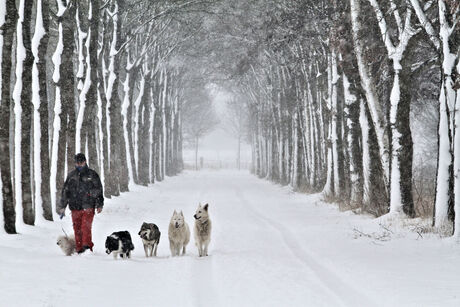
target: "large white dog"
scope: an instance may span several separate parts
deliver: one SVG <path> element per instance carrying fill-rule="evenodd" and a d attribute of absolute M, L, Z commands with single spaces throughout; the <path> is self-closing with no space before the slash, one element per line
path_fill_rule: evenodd
<path fill-rule="evenodd" d="M 168 235 L 170 243 L 170 248 L 172 256 L 179 256 L 182 248 L 182 255 L 186 254 L 186 246 L 190 240 L 190 232 L 188 224 L 185 222 L 183 212 L 177 213 L 175 210 L 170 222 L 168 231 Z"/>
<path fill-rule="evenodd" d="M 194 216 L 195 220 L 194 232 L 195 242 L 198 249 L 199 255 L 200 257 L 204 256 L 208 256 L 208 246 L 210 242 L 211 238 L 211 234 L 212 224 L 209 215 L 208 209 L 209 205 L 206 204 L 202 207 L 200 203 Z"/>

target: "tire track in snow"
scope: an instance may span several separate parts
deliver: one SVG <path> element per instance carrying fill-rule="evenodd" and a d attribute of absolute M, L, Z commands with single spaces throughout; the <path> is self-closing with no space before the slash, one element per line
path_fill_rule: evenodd
<path fill-rule="evenodd" d="M 191 281 L 192 285 L 192 289 L 194 306 L 222 306 L 220 297 L 216 287 L 215 286 L 214 273 L 213 275 L 214 267 L 214 262 L 212 256 L 199 258 L 198 256 L 195 263 L 193 263 L 191 269 L 193 278 Z"/>
<path fill-rule="evenodd" d="M 201 306 L 205 307 L 210 306 L 221 306 L 220 301 L 220 296 L 215 285 L 214 274 L 213 275 L 214 267 L 214 262 L 212 255 L 208 257 L 198 257 L 198 255 L 190 254 L 191 250 L 197 251 L 194 236 L 194 225 L 195 221 L 194 218 L 190 224 L 189 222 L 190 234 L 190 241 L 187 247 L 187 254 L 191 257 L 196 257 L 196 263 L 191 263 L 191 276 L 194 276 L 191 280 L 191 293 L 195 294 L 193 298 L 193 306 Z M 194 196 L 197 202 L 193 205 L 198 207 L 198 203 L 203 202 L 208 194 L 208 191 L 204 189 L 205 188 L 201 186 L 195 191 Z"/>
<path fill-rule="evenodd" d="M 376 302 L 372 301 L 365 295 L 354 288 L 344 281 L 336 274 L 318 261 L 315 257 L 305 251 L 296 241 L 295 237 L 290 230 L 286 228 L 283 224 L 262 214 L 256 209 L 255 209 L 253 204 L 245 198 L 241 189 L 234 187 L 235 194 L 243 204 L 246 204 L 246 208 L 250 210 L 258 218 L 263 221 L 277 232 L 278 232 L 284 243 L 296 258 L 313 272 L 324 285 L 331 292 L 346 306 L 379 306 Z"/>

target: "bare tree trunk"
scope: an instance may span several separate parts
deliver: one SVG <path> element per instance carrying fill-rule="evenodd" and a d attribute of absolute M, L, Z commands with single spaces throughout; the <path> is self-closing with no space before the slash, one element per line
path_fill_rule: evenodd
<path fill-rule="evenodd" d="M 145 92 L 145 69 L 140 69 L 140 82 L 139 86 L 138 95 L 136 99 L 133 104 L 134 112 L 133 135 L 134 138 L 133 143 L 133 158 L 134 160 L 133 173 L 136 173 L 137 183 L 139 183 L 140 162 L 139 155 L 140 146 L 139 146 L 141 131 L 141 119 L 140 115 L 142 103 L 143 96 Z"/>
<path fill-rule="evenodd" d="M 149 96 L 149 121 L 148 140 L 147 145 L 148 143 L 148 157 L 147 155 L 149 166 L 148 164 L 148 168 L 149 173 L 148 174 L 150 183 L 155 183 L 155 161 L 154 152 L 155 148 L 154 133 L 155 107 L 153 103 L 153 96 L 154 98 L 153 91 L 154 91 L 153 87 L 155 86 L 154 81 L 148 94 Z"/>
<path fill-rule="evenodd" d="M 197 138 L 195 138 L 195 170 L 198 170 L 198 147 L 199 139 Z"/>
<path fill-rule="evenodd" d="M 460 95 L 460 89 L 453 90 L 453 78 L 455 66 L 455 62 L 458 61 L 458 56 L 455 52 L 458 48 L 458 40 L 453 40 L 452 33 L 458 34 L 457 24 L 450 25 L 450 21 L 453 20 L 452 11 L 445 0 L 438 0 L 440 25 L 439 34 L 441 45 L 441 84 L 439 102 L 439 109 L 440 117 L 438 131 L 438 162 L 437 171 L 436 194 L 434 213 L 434 224 L 438 229 L 445 230 L 450 228 L 450 223 L 454 222 L 455 216 L 454 208 L 455 204 L 454 187 L 455 184 L 453 164 L 455 163 L 452 153 L 452 146 L 454 130 L 453 125 L 453 117 L 455 112 L 454 105 L 456 95 Z"/>
<path fill-rule="evenodd" d="M 396 120 L 396 129 L 400 134 L 400 149 L 398 153 L 398 161 L 400 168 L 400 186 L 402 206 L 402 210 L 407 216 L 412 218 L 415 217 L 415 211 L 412 193 L 412 184 L 413 144 L 410 123 L 410 109 L 411 99 L 410 88 L 412 84 L 411 71 L 409 64 L 405 64 L 403 69 L 400 74 L 400 98 Z"/>
<path fill-rule="evenodd" d="M 362 154 L 360 146 L 361 131 L 359 122 L 360 114 L 360 101 L 354 80 L 350 82 L 344 72 L 343 76 L 344 92 L 346 107 L 346 112 L 347 116 L 346 120 L 348 128 L 348 144 L 350 180 L 350 201 L 352 205 L 361 205 L 363 200 L 362 160 Z M 362 124 L 366 126 L 367 122 Z M 366 143 L 365 146 L 369 146 Z"/>
<path fill-rule="evenodd" d="M 100 165 L 97 153 L 97 143 L 96 136 L 97 124 L 97 68 L 98 60 L 97 56 L 98 46 L 98 30 L 100 17 L 99 14 L 100 0 L 91 0 L 90 4 L 89 19 L 88 17 L 89 26 L 87 32 L 89 43 L 86 42 L 87 47 L 86 54 L 86 76 L 84 82 L 84 87 L 80 95 L 80 109 L 84 103 L 83 120 L 80 139 L 81 139 L 81 147 L 80 151 L 84 152 L 87 145 L 88 153 L 88 162 L 95 171 L 100 172 Z"/>
<path fill-rule="evenodd" d="M 139 113 L 138 121 L 139 129 L 138 133 L 139 137 L 138 144 L 137 143 L 139 154 L 139 162 L 138 160 L 139 170 L 138 174 L 139 178 L 139 184 L 147 186 L 149 182 L 149 165 L 150 155 L 149 157 L 150 150 L 149 141 L 150 119 L 150 87 L 151 81 L 148 76 L 145 81 L 144 90 L 139 108 L 140 108 Z"/>
<path fill-rule="evenodd" d="M 67 171 L 74 169 L 75 142 L 76 137 L 75 86 L 75 82 L 73 64 L 73 58 L 75 46 L 74 39 L 75 21 L 75 2 L 73 0 L 68 2 L 65 16 L 62 21 L 63 29 L 63 42 L 62 63 L 60 67 L 61 71 L 61 77 L 60 81 L 61 85 L 61 96 L 62 108 L 66 116 L 61 123 L 61 125 L 65 126 L 66 138 L 66 151 Z M 61 187 L 57 190 L 60 191 Z M 63 178 L 64 181 L 65 176 Z"/>
<path fill-rule="evenodd" d="M 389 143 L 384 121 L 385 117 L 381 108 L 376 90 L 374 77 L 371 73 L 365 60 L 364 53 L 365 48 L 362 40 L 360 37 L 363 26 L 359 17 L 361 13 L 360 0 L 350 0 L 351 21 L 352 27 L 354 50 L 356 55 L 361 81 L 366 97 L 366 102 L 369 109 L 371 117 L 376 134 L 380 155 L 380 162 L 384 178 L 385 186 L 388 186 L 389 178 L 389 166 L 390 162 L 389 155 Z"/>
<path fill-rule="evenodd" d="M 98 73 L 97 77 L 98 81 L 98 91 L 101 102 L 101 123 L 102 133 L 100 137 L 102 141 L 101 148 L 102 164 L 101 169 L 103 169 L 104 179 L 104 196 L 109 199 L 113 194 L 113 177 L 110 171 L 110 166 L 109 136 L 107 126 L 107 99 L 105 87 L 106 73 L 106 68 L 104 56 L 108 48 L 105 33 L 106 28 L 104 27 L 99 42 L 101 49 L 98 55 L 98 66 L 97 64 Z M 104 19 L 107 19 L 107 13 L 104 13 L 101 17 L 102 25 L 104 26 Z"/>
<path fill-rule="evenodd" d="M 75 152 L 79 153 L 80 152 L 85 153 L 86 151 L 88 123 L 87 110 L 87 95 L 91 82 L 89 58 L 89 52 L 87 42 L 89 40 L 90 28 L 88 19 L 84 16 L 89 14 L 89 10 L 85 12 L 85 7 L 78 1 L 75 2 L 76 8 L 76 14 L 75 19 L 76 31 L 74 31 L 74 38 L 77 55 L 78 63 L 75 77 L 77 86 L 78 98 L 76 101 L 77 114 L 76 112 L 76 137 Z M 89 157 L 87 156 L 87 162 L 89 162 Z"/>
<path fill-rule="evenodd" d="M 162 135 L 161 143 L 162 147 L 161 154 L 162 159 L 161 160 L 161 180 L 164 180 L 166 173 L 167 148 L 167 132 L 166 128 L 167 124 L 167 120 L 166 116 L 167 112 L 167 91 L 169 79 L 168 72 L 163 68 L 163 85 L 161 109 L 161 114 L 162 132 L 161 137 Z"/>
<path fill-rule="evenodd" d="M 102 167 L 104 171 L 104 196 L 109 199 L 113 194 L 112 190 L 113 184 L 113 178 L 111 174 L 109 164 L 110 158 L 109 154 L 107 122 L 107 115 L 106 111 L 107 107 L 107 101 L 105 93 L 105 89 L 103 87 L 103 82 L 104 74 L 102 65 L 98 65 L 98 86 L 99 90 L 98 91 L 101 98 L 101 102 L 102 116 L 101 120 L 102 132 L 101 139 L 102 137 L 102 150 L 101 154 L 103 160 Z M 100 63 L 105 60 L 103 60 L 103 55 L 101 52 L 100 57 L 98 62 Z"/>
<path fill-rule="evenodd" d="M 125 108 L 124 129 L 126 129 L 127 139 L 127 153 L 129 153 L 129 158 L 127 162 L 130 166 L 131 172 L 130 176 L 134 183 L 138 184 L 138 178 L 137 169 L 135 161 L 134 147 L 133 132 L 133 111 L 135 104 L 133 98 L 134 87 L 136 83 L 136 78 L 138 69 L 130 62 L 130 57 L 128 52 L 127 61 L 126 78 L 124 86 L 125 90 L 125 96 L 124 98 L 126 102 Z"/>
<path fill-rule="evenodd" d="M 155 180 L 160 181 L 161 181 L 161 117 L 159 109 L 159 103 L 154 103 L 154 109 L 155 107 L 154 115 L 153 138 L 153 144 L 154 148 L 153 152 L 154 156 L 154 164 Z M 155 99 L 155 96 L 153 96 L 153 99 Z"/>
<path fill-rule="evenodd" d="M 238 146 L 237 163 L 237 167 L 239 171 L 241 168 L 241 135 L 239 135 L 238 138 Z"/>
<path fill-rule="evenodd" d="M 11 80 L 12 56 L 13 48 L 13 37 L 18 16 L 14 1 L 6 1 L 5 22 L 0 26 L 1 54 L 1 92 L 0 115 L 0 150 L 2 154 L 0 156 L 0 172 L 2 183 L 2 200 L 3 212 L 0 212 L 4 217 L 4 225 L 0 225 L 0 227 L 4 227 L 5 231 L 10 234 L 16 233 L 16 228 L 15 223 L 16 217 L 12 183 L 12 176 L 10 160 L 10 148 L 9 144 L 10 140 L 9 131 L 11 114 L 10 109 L 11 94 L 10 90 Z"/>
<path fill-rule="evenodd" d="M 38 38 L 39 42 L 36 52 L 34 67 L 37 71 L 37 76 L 39 103 L 38 112 L 34 113 L 39 116 L 40 138 L 34 141 L 39 143 L 35 148 L 40 152 L 35 154 L 39 156 L 39 161 L 35 162 L 39 164 L 40 176 L 41 180 L 40 185 L 41 202 L 43 217 L 47 220 L 53 221 L 53 216 L 50 189 L 50 163 L 49 140 L 49 120 L 46 69 L 46 63 L 45 59 L 49 38 L 49 5 L 47 1 L 37 0 L 37 13 L 36 30 L 39 23 L 43 24 L 41 29 L 35 31 L 42 31 L 42 36 L 36 38 L 34 33 L 34 40 Z M 36 206 L 39 205 L 37 201 Z"/>
<path fill-rule="evenodd" d="M 112 39 L 109 57 L 109 74 L 107 92 L 107 103 L 109 104 L 110 124 L 110 175 L 113 179 L 112 192 L 113 196 L 118 196 L 122 192 L 128 191 L 129 177 L 127 167 L 125 143 L 121 129 L 122 125 L 121 112 L 121 101 L 118 92 L 120 79 L 119 74 L 120 67 L 119 63 L 120 59 L 117 53 L 121 45 L 122 18 L 119 11 L 124 9 L 123 5 L 123 1 L 117 0 L 113 0 L 112 5 L 112 10 L 110 14 L 113 21 L 112 34 Z"/>
<path fill-rule="evenodd" d="M 31 50 L 30 24 L 32 13 L 32 0 L 21 0 L 17 30 L 16 83 L 14 89 L 13 97 L 15 101 L 16 123 L 15 131 L 16 135 L 20 132 L 20 139 L 16 137 L 15 144 L 16 157 L 20 157 L 20 161 L 15 161 L 16 165 L 15 177 L 17 181 L 16 187 L 16 191 L 17 202 L 22 202 L 22 215 L 24 223 L 29 225 L 33 225 L 35 220 L 35 214 L 32 202 L 31 171 L 30 163 L 31 157 L 31 143 L 32 99 L 31 94 L 32 90 L 31 86 L 33 57 Z"/>
<path fill-rule="evenodd" d="M 341 151 L 341 133 L 340 108 L 338 98 L 338 81 L 339 77 L 337 63 L 337 55 L 332 51 L 331 58 L 331 70 L 332 74 L 331 79 L 331 107 L 332 105 L 331 114 L 331 131 L 332 153 L 332 157 L 333 177 L 333 181 L 334 189 L 333 196 L 340 197 L 343 192 L 342 187 L 343 178 L 342 177 L 341 170 L 343 170 L 343 163 Z"/>
<path fill-rule="evenodd" d="M 370 179 L 370 163 L 371 159 L 369 145 L 369 141 L 370 127 L 364 102 L 361 99 L 359 102 L 359 123 L 361 127 L 361 145 L 362 149 L 361 153 L 362 157 L 362 188 L 363 192 L 362 197 L 362 203 L 361 207 L 364 209 L 369 205 L 370 199 L 370 192 L 371 188 Z"/>
<path fill-rule="evenodd" d="M 328 129 L 327 156 L 327 176 L 325 185 L 323 189 L 323 194 L 327 197 L 333 197 L 338 194 L 335 190 L 336 186 L 334 183 L 337 178 L 333 178 L 336 174 L 334 166 L 335 159 L 334 156 L 336 156 L 336 147 L 335 143 L 337 130 L 336 129 L 336 116 L 337 96 L 334 97 L 333 72 L 333 68 L 332 57 L 328 58 L 328 82 L 327 86 L 328 90 L 328 103 L 330 110 Z"/>
<path fill-rule="evenodd" d="M 173 159 L 174 175 L 176 175 L 180 172 L 182 168 L 180 160 L 181 160 L 181 151 L 180 153 L 181 148 L 180 139 L 181 135 L 180 126 L 180 107 L 177 96 L 178 95 L 176 92 L 175 111 L 173 116 L 174 120 L 174 124 L 172 132 L 173 142 L 173 151 L 174 157 Z"/>

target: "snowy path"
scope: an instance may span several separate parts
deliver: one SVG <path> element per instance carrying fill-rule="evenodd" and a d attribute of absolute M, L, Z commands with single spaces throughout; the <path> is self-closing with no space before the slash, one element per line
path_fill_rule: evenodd
<path fill-rule="evenodd" d="M 366 233 L 383 231 L 377 222 L 366 217 L 339 212 L 335 206 L 322 203 L 318 195 L 305 195 L 297 194 L 243 172 L 230 171 L 210 172 L 188 172 L 147 188 L 134 186 L 133 191 L 107 202 L 103 214 L 96 216 L 93 229 L 95 246 L 95 253 L 69 257 L 63 256 L 55 244 L 55 237 L 60 234 L 61 225 L 70 232 L 71 228 L 70 218 L 66 217 L 63 221 L 29 228 L 17 236 L 0 235 L 0 306 L 98 306 L 460 306 L 460 247 L 434 237 L 418 240 L 418 235 L 409 232 L 393 233 L 390 241 L 384 242 L 363 238 L 355 239 L 353 229 L 357 228 Z M 192 238 L 185 257 L 170 258 L 167 228 L 173 209 L 183 210 L 187 221 L 192 229 L 194 212 L 199 201 L 208 201 L 214 226 L 209 258 L 199 258 Z M 135 247 L 132 259 L 115 261 L 104 253 L 104 237 L 117 230 L 130 230 Z M 162 234 L 157 257 L 145 259 L 141 241 L 136 234 L 143 221 L 157 223 Z"/>

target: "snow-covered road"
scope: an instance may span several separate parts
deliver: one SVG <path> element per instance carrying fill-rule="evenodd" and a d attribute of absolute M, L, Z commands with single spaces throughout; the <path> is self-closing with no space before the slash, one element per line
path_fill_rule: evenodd
<path fill-rule="evenodd" d="M 391 230 L 368 217 L 339 212 L 335 205 L 321 203 L 319 195 L 297 194 L 244 172 L 230 171 L 205 171 L 201 172 L 187 172 L 148 187 L 134 187 L 132 191 L 112 200 L 107 200 L 103 214 L 96 216 L 93 226 L 94 253 L 65 258 L 54 242 L 61 231 L 61 226 L 71 232 L 71 222 L 69 216 L 62 221 L 24 229 L 21 235 L 0 235 L 0 306 L 345 306 L 460 306 L 460 246 L 432 236 L 421 238 L 418 234 L 396 228 Z M 199 201 L 209 202 L 213 228 L 209 257 L 199 258 L 192 238 L 185 257 L 170 258 L 167 234 L 168 223 L 174 209 L 183 211 L 192 229 L 195 209 Z M 104 252 L 104 237 L 117 230 L 130 230 L 135 247 L 131 260 L 115 260 Z M 162 233 L 157 258 L 145 258 L 141 241 L 137 235 L 143 221 L 156 223 Z M 360 236 L 354 228 L 363 233 L 386 238 L 381 240 Z"/>

